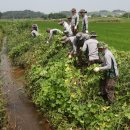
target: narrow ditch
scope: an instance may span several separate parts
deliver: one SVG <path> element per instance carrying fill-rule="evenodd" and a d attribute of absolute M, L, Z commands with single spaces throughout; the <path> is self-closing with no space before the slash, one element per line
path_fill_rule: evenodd
<path fill-rule="evenodd" d="M 7 39 L 6 36 L 3 40 L 3 45 L 1 53 L 1 65 L 0 69 L 1 73 L 3 88 L 2 86 L 2 91 L 5 99 L 7 103 L 6 107 L 7 111 L 8 120 L 9 124 L 9 130 L 51 130 L 49 124 L 46 119 L 42 119 L 40 115 L 36 110 L 34 105 L 33 104 L 29 99 L 25 92 L 24 87 L 24 82 L 20 77 L 23 72 L 20 70 L 14 69 L 11 65 L 11 63 L 7 55 L 7 46 L 6 41 L 7 43 Z"/>

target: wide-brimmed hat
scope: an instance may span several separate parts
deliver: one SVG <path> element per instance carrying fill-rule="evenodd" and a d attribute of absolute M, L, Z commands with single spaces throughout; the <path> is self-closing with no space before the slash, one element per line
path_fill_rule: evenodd
<path fill-rule="evenodd" d="M 99 35 L 95 34 L 97 33 L 93 31 L 91 32 L 90 32 L 89 36 L 92 37 L 97 37 Z"/>
<path fill-rule="evenodd" d="M 103 48 L 101 49 L 105 48 L 108 48 L 108 46 L 105 42 L 101 41 L 97 44 L 98 49 L 99 48 Z"/>
<path fill-rule="evenodd" d="M 76 12 L 76 9 L 74 8 L 72 8 L 71 12 Z"/>
<path fill-rule="evenodd" d="M 85 33 L 81 32 L 80 32 L 76 34 L 76 37 L 78 40 L 89 39 L 89 35 Z"/>
<path fill-rule="evenodd" d="M 81 13 L 86 13 L 88 12 L 84 9 L 82 9 L 78 12 Z"/>

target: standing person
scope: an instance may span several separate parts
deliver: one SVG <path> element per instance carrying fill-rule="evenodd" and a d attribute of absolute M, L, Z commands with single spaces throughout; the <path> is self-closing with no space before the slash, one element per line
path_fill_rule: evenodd
<path fill-rule="evenodd" d="M 107 49 L 107 45 L 103 42 L 101 42 L 98 44 L 98 48 L 99 52 L 102 52 L 104 56 L 104 61 L 102 65 L 102 67 L 96 67 L 94 70 L 95 72 L 104 71 L 104 79 L 101 79 L 100 82 L 101 96 L 102 94 L 103 98 L 107 98 L 110 104 L 113 103 L 114 103 L 115 99 L 115 85 L 117 80 L 118 74 L 119 76 L 118 71 L 117 64 L 114 56 L 111 51 Z"/>
<path fill-rule="evenodd" d="M 88 33 L 88 20 L 87 11 L 83 9 L 82 8 L 79 12 L 79 13 L 82 18 L 82 32 L 84 33 Z"/>
<path fill-rule="evenodd" d="M 98 42 L 96 38 L 97 36 L 96 32 L 91 32 L 89 36 L 90 36 L 90 39 L 85 41 L 82 49 L 83 52 L 87 52 L 85 53 L 88 61 L 88 65 L 91 65 L 95 63 L 99 63 L 98 49 L 97 46 Z"/>
<path fill-rule="evenodd" d="M 75 8 L 74 7 L 71 11 L 72 15 L 71 25 L 73 34 L 76 35 L 78 31 L 79 19 L 79 15 L 77 13 Z"/>
<path fill-rule="evenodd" d="M 49 38 L 47 42 L 48 43 L 50 43 L 54 35 L 63 34 L 63 32 L 61 30 L 57 29 L 47 29 L 46 32 L 50 34 Z"/>

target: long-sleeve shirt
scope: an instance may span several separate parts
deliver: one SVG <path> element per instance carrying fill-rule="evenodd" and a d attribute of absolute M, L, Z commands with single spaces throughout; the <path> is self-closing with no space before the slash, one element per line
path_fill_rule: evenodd
<path fill-rule="evenodd" d="M 33 37 L 37 37 L 39 35 L 38 31 L 35 30 L 34 29 L 31 33 Z"/>
<path fill-rule="evenodd" d="M 99 58 L 98 54 L 98 50 L 97 46 L 98 42 L 96 39 L 90 39 L 85 41 L 83 46 L 82 51 L 85 51 L 83 52 L 87 51 L 87 56 L 89 57 L 89 61 L 98 60 Z"/>
<path fill-rule="evenodd" d="M 72 16 L 71 25 L 71 26 L 76 27 L 78 26 L 79 22 L 79 16 L 80 15 L 76 14 Z"/>
<path fill-rule="evenodd" d="M 66 22 L 64 21 L 63 25 L 64 27 L 64 31 L 68 37 L 72 36 L 73 34 L 71 29 L 71 25 L 70 25 Z"/>
<path fill-rule="evenodd" d="M 83 45 L 85 41 L 89 39 L 89 35 L 87 34 L 82 33 L 82 40 L 78 40 L 75 35 L 75 38 L 74 36 L 73 45 L 73 51 L 76 52 L 77 52 L 77 50 L 78 44 Z"/>
<path fill-rule="evenodd" d="M 100 70 L 104 70 L 102 71 L 107 70 L 108 74 L 107 72 L 107 76 L 111 77 L 111 75 L 115 77 L 119 75 L 119 74 L 116 61 L 114 56 L 111 51 L 110 52 L 107 48 L 104 53 L 104 62 L 102 67 L 100 67 Z"/>
<path fill-rule="evenodd" d="M 63 32 L 61 30 L 57 29 L 51 29 L 50 32 L 49 40 L 47 41 L 51 41 L 51 40 L 53 36 L 54 35 L 58 34 L 62 34 Z"/>
<path fill-rule="evenodd" d="M 89 16 L 85 15 L 82 20 L 82 32 L 85 33 L 86 33 L 86 32 L 88 29 L 88 17 Z"/>

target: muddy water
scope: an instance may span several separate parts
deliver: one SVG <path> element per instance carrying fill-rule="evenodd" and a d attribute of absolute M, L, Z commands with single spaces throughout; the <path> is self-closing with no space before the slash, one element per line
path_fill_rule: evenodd
<path fill-rule="evenodd" d="M 24 91 L 24 84 L 23 80 L 21 80 L 20 76 L 25 72 L 22 70 L 13 69 L 6 53 L 6 38 L 4 38 L 3 42 L 3 46 L 1 54 L 1 69 L 0 67 L 3 84 L 2 90 L 5 98 L 7 102 L 7 113 L 9 125 L 10 130 L 51 130 L 46 120 L 43 121 L 40 117 L 34 106 L 28 98 Z"/>

